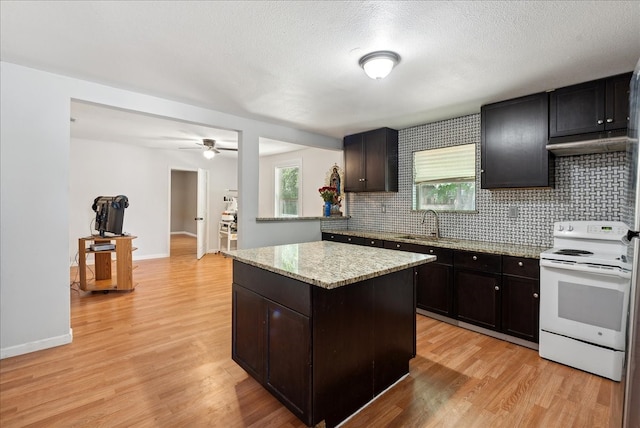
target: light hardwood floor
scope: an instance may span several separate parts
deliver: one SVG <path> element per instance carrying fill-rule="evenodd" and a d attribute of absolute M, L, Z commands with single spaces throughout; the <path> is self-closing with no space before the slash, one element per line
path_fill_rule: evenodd
<path fill-rule="evenodd" d="M 231 261 L 219 255 L 208 255 L 196 262 L 194 238 L 177 235 L 172 240 L 172 258 L 135 262 L 139 267 L 134 271 L 135 291 L 128 293 L 88 293 L 71 290 L 71 323 L 74 335 L 73 344 L 6 359 L 0 361 L 0 424 L 3 428 L 32 426 L 55 427 L 303 427 L 302 423 L 231 360 Z M 349 427 L 620 427 L 621 384 L 539 358 L 535 351 L 452 326 L 423 316 L 417 316 L 417 357 L 411 361 L 409 376 L 343 425 Z"/>

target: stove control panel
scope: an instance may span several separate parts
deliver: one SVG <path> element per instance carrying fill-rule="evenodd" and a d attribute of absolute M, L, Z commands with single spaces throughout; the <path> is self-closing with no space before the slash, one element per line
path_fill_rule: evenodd
<path fill-rule="evenodd" d="M 589 225 L 587 228 L 587 232 L 591 234 L 600 235 L 612 235 L 620 237 L 626 234 L 627 230 L 626 228 L 618 226 L 607 225 L 601 224 L 595 225 Z"/>
<path fill-rule="evenodd" d="M 565 221 L 554 223 L 554 237 L 577 238 L 581 238 L 601 240 L 619 240 L 626 235 L 628 228 L 624 223 L 615 221 L 609 222 L 585 221 Z"/>

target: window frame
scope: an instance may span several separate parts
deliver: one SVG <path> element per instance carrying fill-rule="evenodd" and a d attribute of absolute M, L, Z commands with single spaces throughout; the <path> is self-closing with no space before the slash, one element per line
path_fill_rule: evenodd
<path fill-rule="evenodd" d="M 431 209 L 440 212 L 473 213 L 478 213 L 477 209 L 478 173 L 477 157 L 478 143 L 475 142 L 441 147 L 427 148 L 423 150 L 414 151 L 412 154 L 412 211 L 423 211 Z M 463 177 L 458 176 L 446 177 L 441 177 L 431 180 L 416 181 L 417 172 L 416 171 L 416 154 L 424 152 L 430 152 L 443 149 L 448 149 L 465 145 L 469 146 L 473 146 L 473 176 L 467 175 Z M 457 208 L 454 204 L 443 208 L 441 204 L 428 204 L 420 205 L 420 198 L 421 187 L 425 185 L 430 186 L 435 186 L 445 184 L 457 185 L 453 187 L 459 196 L 463 190 L 461 184 L 472 184 L 473 194 L 469 199 L 472 205 L 469 209 Z"/>
<path fill-rule="evenodd" d="M 274 217 L 279 218 L 296 218 L 301 216 L 302 204 L 302 159 L 300 158 L 278 162 L 273 165 L 274 177 Z M 291 168 L 298 168 L 298 181 L 297 185 L 298 191 L 298 196 L 296 202 L 296 210 L 297 214 L 294 215 L 290 214 L 282 214 L 280 211 L 280 204 L 281 200 L 280 195 L 280 176 L 279 171 L 283 169 L 288 169 Z"/>

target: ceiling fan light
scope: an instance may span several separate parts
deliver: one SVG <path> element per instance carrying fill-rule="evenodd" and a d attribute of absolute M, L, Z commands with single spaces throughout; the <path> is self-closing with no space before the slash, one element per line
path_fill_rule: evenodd
<path fill-rule="evenodd" d="M 215 152 L 210 148 L 203 152 L 203 156 L 207 159 L 211 159 L 215 157 Z"/>
<path fill-rule="evenodd" d="M 370 78 L 378 80 L 385 78 L 399 62 L 400 58 L 397 53 L 390 51 L 375 51 L 364 56 L 359 60 L 359 64 Z"/>

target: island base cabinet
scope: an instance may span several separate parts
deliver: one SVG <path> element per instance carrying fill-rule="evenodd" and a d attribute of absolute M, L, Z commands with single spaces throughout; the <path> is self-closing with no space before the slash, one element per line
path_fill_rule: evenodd
<path fill-rule="evenodd" d="M 335 426 L 355 412 L 409 372 L 409 361 L 415 354 L 415 326 L 414 269 L 408 269 L 335 289 L 314 288 L 313 335 L 314 407 L 328 426 Z"/>
<path fill-rule="evenodd" d="M 311 425 L 310 401 L 311 393 L 311 372 L 310 323 L 309 318 L 265 298 L 237 284 L 233 284 L 233 304 L 232 359 L 263 385 L 300 419 Z"/>
<path fill-rule="evenodd" d="M 232 312 L 232 358 L 309 427 L 323 423 L 327 427 L 336 426 L 409 372 L 409 361 L 415 354 L 415 298 L 414 269 L 411 268 L 332 289 L 315 286 L 236 261 L 234 261 L 234 274 Z"/>
<path fill-rule="evenodd" d="M 362 284 L 354 284 L 333 290 L 314 290 L 314 312 L 313 316 L 314 332 L 313 356 L 314 406 L 318 415 L 323 415 L 323 419 L 330 425 L 345 419 L 373 397 L 373 381 L 372 377 L 373 363 L 373 290 L 366 282 Z"/>
<path fill-rule="evenodd" d="M 269 301 L 267 305 L 268 323 L 267 322 L 266 388 L 284 403 L 299 417 L 304 420 L 308 418 L 307 411 L 310 407 L 311 387 L 310 323 L 309 318 Z"/>
<path fill-rule="evenodd" d="M 405 270 L 395 274 L 396 280 L 392 281 L 381 280 L 374 288 L 374 330 L 375 334 L 374 347 L 374 396 L 378 395 L 394 383 L 401 377 L 409 372 L 409 360 L 416 356 L 415 339 L 416 335 L 415 296 L 413 281 L 415 276 L 413 270 Z"/>
<path fill-rule="evenodd" d="M 261 296 L 234 284 L 232 290 L 233 303 L 232 312 L 234 327 L 232 341 L 233 346 L 232 353 L 233 360 L 235 361 L 252 376 L 260 382 L 264 382 L 265 372 L 264 339 L 266 332 L 266 324 L 264 315 L 266 310 L 265 301 Z"/>

